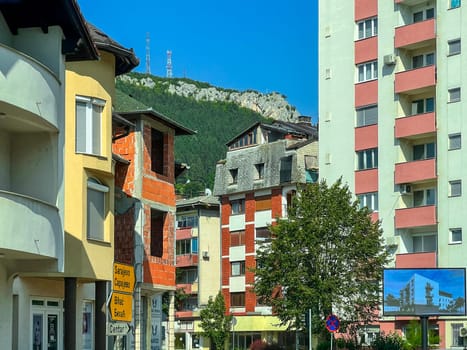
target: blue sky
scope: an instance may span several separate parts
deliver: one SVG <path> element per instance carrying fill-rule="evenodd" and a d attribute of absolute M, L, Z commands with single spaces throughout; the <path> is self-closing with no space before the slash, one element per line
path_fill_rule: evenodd
<path fill-rule="evenodd" d="M 173 77 L 184 77 L 209 83 L 215 86 L 240 90 L 252 89 L 265 93 L 275 91 L 285 95 L 289 103 L 297 108 L 301 114 L 311 116 L 316 123 L 318 114 L 317 49 L 317 22 L 318 0 L 239 0 L 233 1 L 211 0 L 136 0 L 132 2 L 117 0 L 77 0 L 85 18 L 126 48 L 133 48 L 141 63 L 134 71 L 146 72 L 146 34 L 150 34 L 150 51 L 151 73 L 158 76 L 166 76 L 166 50 L 172 50 Z"/>

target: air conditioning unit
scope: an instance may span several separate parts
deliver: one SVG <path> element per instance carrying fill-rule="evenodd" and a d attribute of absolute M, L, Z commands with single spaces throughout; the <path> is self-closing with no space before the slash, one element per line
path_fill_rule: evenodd
<path fill-rule="evenodd" d="M 394 65 L 396 62 L 396 58 L 394 54 L 386 54 L 388 55 L 384 55 L 384 59 L 383 60 L 385 65 Z"/>
<path fill-rule="evenodd" d="M 467 329 L 466 327 L 462 327 L 459 329 L 459 333 L 461 337 L 467 337 Z"/>
<path fill-rule="evenodd" d="M 209 252 L 208 251 L 204 251 L 202 252 L 202 256 L 204 259 L 208 259 L 209 257 Z"/>
<path fill-rule="evenodd" d="M 410 184 L 401 184 L 400 187 L 400 193 L 403 195 L 412 193 L 412 188 Z"/>

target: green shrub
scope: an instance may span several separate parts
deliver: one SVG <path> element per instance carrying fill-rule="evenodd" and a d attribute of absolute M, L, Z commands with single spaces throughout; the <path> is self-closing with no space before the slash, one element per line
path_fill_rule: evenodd
<path fill-rule="evenodd" d="M 371 346 L 373 350 L 403 350 L 404 348 L 404 343 L 405 343 L 403 339 L 399 334 L 392 332 L 387 335 L 383 333 L 377 336 L 375 340 L 371 343 Z"/>

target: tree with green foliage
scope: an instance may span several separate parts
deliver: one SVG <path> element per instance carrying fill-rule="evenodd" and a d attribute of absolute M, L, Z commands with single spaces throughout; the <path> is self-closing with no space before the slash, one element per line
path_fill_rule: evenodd
<path fill-rule="evenodd" d="M 226 310 L 224 298 L 220 290 L 214 300 L 210 297 L 206 307 L 200 311 L 200 327 L 203 329 L 202 336 L 209 338 L 215 349 L 220 350 L 224 349 L 225 344 L 229 337 L 230 330 L 231 328 L 232 316 L 226 314 Z"/>
<path fill-rule="evenodd" d="M 341 319 L 341 326 L 354 335 L 359 326 L 375 320 L 380 302 L 381 285 L 383 269 L 388 260 L 389 254 L 384 245 L 379 222 L 372 222 L 369 209 L 365 207 L 360 207 L 358 200 L 353 200 L 348 187 L 339 180 L 329 187 L 324 180 L 319 183 L 305 185 L 299 188 L 286 218 L 277 219 L 276 224 L 270 227 L 273 238 L 270 243 L 263 244 L 257 253 L 255 292 L 262 302 L 271 306 L 283 324 L 295 329 L 304 329 L 304 315 L 310 308 L 312 315 L 311 322 L 313 334 L 318 334 L 326 339 L 328 335 L 325 329 L 325 318 L 331 314 L 335 314 Z"/>
<path fill-rule="evenodd" d="M 406 328 L 405 335 L 405 340 L 406 340 L 404 348 L 406 350 L 411 350 L 420 349 L 422 346 L 422 331 L 420 322 L 416 319 L 411 320 Z M 437 347 L 439 344 L 440 338 L 434 330 L 430 329 L 428 331 L 428 344 L 432 347 Z"/>

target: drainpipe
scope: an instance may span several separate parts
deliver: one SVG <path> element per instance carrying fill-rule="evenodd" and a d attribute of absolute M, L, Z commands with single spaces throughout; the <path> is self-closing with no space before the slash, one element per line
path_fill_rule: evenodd
<path fill-rule="evenodd" d="M 133 332 L 134 334 L 135 350 L 142 350 L 142 336 L 145 336 L 145 331 L 141 329 L 141 318 L 143 311 L 144 305 L 141 305 L 141 287 L 143 280 L 143 257 L 144 247 L 142 246 L 143 242 L 144 213 L 141 202 L 138 199 L 135 203 L 135 221 L 136 219 L 134 235 L 134 247 L 135 281 L 134 301 L 135 305 L 134 316 L 134 328 Z"/>

